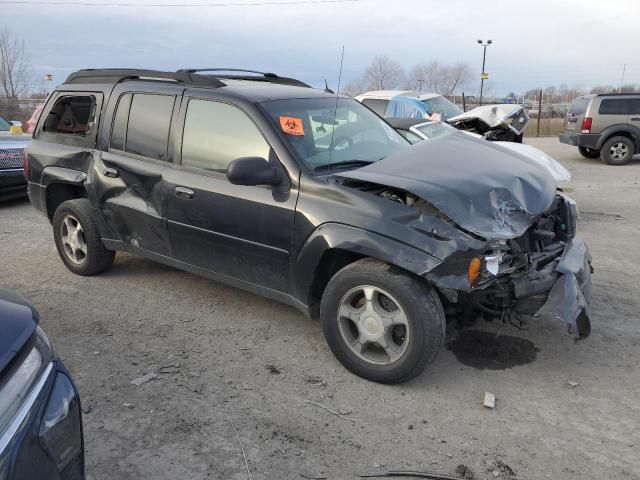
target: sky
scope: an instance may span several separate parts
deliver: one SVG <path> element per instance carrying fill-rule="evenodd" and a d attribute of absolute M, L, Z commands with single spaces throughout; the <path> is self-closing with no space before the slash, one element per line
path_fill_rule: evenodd
<path fill-rule="evenodd" d="M 466 61 L 473 69 L 473 79 L 464 89 L 468 95 L 478 94 L 483 50 L 476 42 L 480 39 L 494 41 L 487 51 L 487 71 L 491 79 L 485 85 L 485 94 L 505 95 L 510 92 L 522 93 L 528 89 L 562 84 L 584 88 L 604 84 L 619 85 L 626 64 L 624 83 L 640 83 L 640 63 L 638 29 L 640 22 L 640 0 L 484 0 L 305 0 L 204 0 L 29 0 L 24 3 L 0 0 L 0 26 L 5 25 L 26 41 L 34 67 L 34 89 L 61 83 L 70 72 L 81 68 L 126 67 L 175 70 L 179 68 L 232 67 L 268 71 L 301 79 L 315 86 L 324 86 L 324 79 L 334 90 L 338 83 L 341 48 L 345 48 L 342 84 L 358 78 L 376 55 L 385 55 L 395 60 L 408 70 L 417 63 L 435 61 L 446 64 Z M 54 74 L 54 82 L 43 81 L 44 73 Z M 77 2 L 84 4 L 107 3 L 112 5 L 70 5 Z"/>

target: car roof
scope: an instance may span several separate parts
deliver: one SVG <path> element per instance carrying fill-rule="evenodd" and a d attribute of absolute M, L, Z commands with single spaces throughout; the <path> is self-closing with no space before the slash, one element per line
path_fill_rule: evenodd
<path fill-rule="evenodd" d="M 336 98 L 336 94 L 332 94 L 323 90 L 314 88 L 286 85 L 272 84 L 260 82 L 243 80 L 230 80 L 224 79 L 226 85 L 216 89 L 217 92 L 228 93 L 248 99 L 255 102 L 260 102 L 298 98 Z M 343 95 L 339 95 L 340 98 L 350 98 Z"/>
<path fill-rule="evenodd" d="M 424 118 L 417 118 L 395 117 L 389 117 L 384 119 L 393 127 L 397 129 L 402 129 L 407 130 L 415 125 L 427 123 L 436 123 L 432 121 Z"/>

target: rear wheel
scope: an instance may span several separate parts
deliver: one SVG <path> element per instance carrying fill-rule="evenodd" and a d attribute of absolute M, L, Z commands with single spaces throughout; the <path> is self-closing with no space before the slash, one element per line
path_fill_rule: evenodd
<path fill-rule="evenodd" d="M 330 348 L 339 361 L 348 369 L 360 376 L 381 383 L 401 383 L 418 375 L 434 360 L 444 343 L 445 319 L 441 303 L 435 291 L 423 280 L 386 263 L 372 259 L 364 259 L 347 266 L 338 272 L 330 281 L 322 299 L 321 314 L 325 336 Z"/>
<path fill-rule="evenodd" d="M 584 157 L 590 159 L 595 159 L 599 157 L 600 155 L 600 150 L 598 150 L 586 147 L 579 146 L 578 149 L 580 154 Z"/>
<path fill-rule="evenodd" d="M 87 199 L 75 199 L 64 202 L 58 206 L 53 218 L 54 237 L 57 249 L 62 260 L 69 270 L 77 274 L 87 276 L 102 272 L 111 266 L 115 256 L 115 252 L 106 249 L 102 243 L 96 223 L 92 217 L 89 203 Z"/>
<path fill-rule="evenodd" d="M 622 165 L 629 162 L 632 158 L 635 151 L 635 146 L 633 141 L 627 137 L 617 136 L 609 139 L 603 144 L 601 152 L 601 157 L 604 162 L 610 165 Z"/>

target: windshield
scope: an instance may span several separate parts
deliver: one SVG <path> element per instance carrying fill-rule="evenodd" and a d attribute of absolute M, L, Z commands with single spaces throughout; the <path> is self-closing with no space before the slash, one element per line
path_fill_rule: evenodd
<path fill-rule="evenodd" d="M 440 114 L 443 121 L 460 114 L 464 112 L 461 109 L 448 99 L 442 96 L 438 96 L 429 99 L 421 100 L 427 106 L 427 113 L 431 116 L 435 113 Z"/>
<path fill-rule="evenodd" d="M 11 124 L 4 119 L 5 118 L 0 117 L 0 131 L 8 131 L 10 130 Z"/>
<path fill-rule="evenodd" d="M 414 128 L 418 130 L 423 134 L 430 139 L 450 134 L 453 132 L 457 131 L 455 128 L 447 124 L 436 122 L 432 123 L 428 123 L 417 125 Z"/>
<path fill-rule="evenodd" d="M 337 102 L 335 98 L 303 98 L 268 101 L 261 104 L 268 114 L 273 123 L 304 163 L 314 170 L 321 170 L 345 168 L 356 168 L 382 159 L 411 145 L 403 137 L 366 107 L 352 99 L 339 98 Z"/>

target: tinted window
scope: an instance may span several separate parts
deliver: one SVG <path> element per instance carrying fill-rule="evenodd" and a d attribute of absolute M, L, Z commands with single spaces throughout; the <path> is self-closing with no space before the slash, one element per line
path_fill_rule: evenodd
<path fill-rule="evenodd" d="M 246 114 L 236 107 L 224 103 L 194 99 L 189 101 L 185 121 L 182 148 L 182 164 L 188 166 L 216 172 L 225 173 L 229 163 L 237 158 L 255 156 L 268 159 L 270 148 L 265 140 L 255 125 Z"/>
<path fill-rule="evenodd" d="M 126 94 L 120 98 L 114 118 L 111 139 L 111 148 L 120 150 L 124 150 L 125 140 L 125 136 L 127 128 L 130 108 L 131 104 L 132 94 Z"/>
<path fill-rule="evenodd" d="M 175 97 L 166 95 L 134 94 L 131 102 L 126 139 L 125 150 L 130 153 L 141 155 L 160 160 L 167 160 L 167 150 L 169 130 Z"/>
<path fill-rule="evenodd" d="M 369 108 L 381 116 L 384 116 L 386 111 L 389 100 L 379 99 L 365 99 L 362 103 Z"/>
<path fill-rule="evenodd" d="M 1 117 L 0 118 L 0 131 L 8 131 L 10 130 L 11 124 L 7 121 Z"/>
<path fill-rule="evenodd" d="M 629 111 L 630 99 L 602 99 L 599 110 L 599 114 L 624 115 L 628 114 Z"/>
<path fill-rule="evenodd" d="M 94 115 L 95 109 L 95 97 L 91 96 L 63 96 L 57 100 L 49 112 L 42 130 L 48 133 L 83 136 L 87 134 L 90 130 Z"/>
<path fill-rule="evenodd" d="M 635 98 L 637 99 L 633 99 L 630 105 L 630 110 L 629 114 L 636 115 L 640 114 L 640 98 Z"/>
<path fill-rule="evenodd" d="M 579 98 L 575 99 L 568 112 L 569 115 L 573 114 L 574 115 L 584 115 L 589 104 L 591 97 L 585 98 Z"/>

